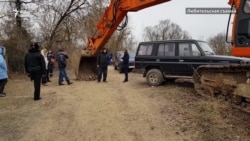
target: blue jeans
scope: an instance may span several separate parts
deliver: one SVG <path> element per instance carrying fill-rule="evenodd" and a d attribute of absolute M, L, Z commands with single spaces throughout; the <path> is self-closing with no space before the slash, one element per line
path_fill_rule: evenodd
<path fill-rule="evenodd" d="M 63 82 L 63 78 L 65 78 L 66 81 L 69 82 L 69 79 L 65 68 L 59 68 L 59 77 L 58 84 L 61 84 Z"/>

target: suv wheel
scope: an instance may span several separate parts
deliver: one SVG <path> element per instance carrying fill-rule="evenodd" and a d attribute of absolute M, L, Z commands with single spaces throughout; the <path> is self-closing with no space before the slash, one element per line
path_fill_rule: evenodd
<path fill-rule="evenodd" d="M 156 69 L 152 69 L 148 71 L 146 75 L 146 78 L 148 85 L 153 86 L 158 86 L 162 84 L 163 80 L 163 76 L 160 70 Z"/>

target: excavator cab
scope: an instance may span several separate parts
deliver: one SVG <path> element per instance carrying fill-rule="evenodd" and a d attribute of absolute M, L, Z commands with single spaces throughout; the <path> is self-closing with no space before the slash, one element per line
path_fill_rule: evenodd
<path fill-rule="evenodd" d="M 229 3 L 230 4 L 237 9 L 234 17 L 233 25 L 232 42 L 232 52 L 233 56 L 246 57 L 250 57 L 250 0 L 230 0 Z"/>

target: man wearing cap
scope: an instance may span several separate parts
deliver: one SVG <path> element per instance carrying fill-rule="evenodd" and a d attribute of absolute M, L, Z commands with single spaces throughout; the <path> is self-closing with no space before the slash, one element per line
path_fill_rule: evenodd
<path fill-rule="evenodd" d="M 100 82 L 102 78 L 103 75 L 103 82 L 107 82 L 106 80 L 107 76 L 107 72 L 109 61 L 109 57 L 107 53 L 107 49 L 105 48 L 103 48 L 97 57 L 97 65 L 98 73 L 97 71 L 98 75 L 98 82 Z"/>

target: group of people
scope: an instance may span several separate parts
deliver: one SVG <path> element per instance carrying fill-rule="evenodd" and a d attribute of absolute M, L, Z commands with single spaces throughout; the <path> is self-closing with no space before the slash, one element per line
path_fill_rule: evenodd
<path fill-rule="evenodd" d="M 97 78 L 97 82 L 100 82 L 102 78 L 103 83 L 104 82 L 107 82 L 107 71 L 109 63 L 110 57 L 108 53 L 106 48 L 103 48 L 97 57 L 97 73 L 98 77 Z M 123 61 L 123 65 L 122 68 L 124 72 L 125 76 L 125 78 L 123 82 L 128 82 L 128 78 L 129 62 L 129 56 L 128 51 L 125 47 L 123 50 L 124 52 L 124 56 L 122 57 Z"/>
<path fill-rule="evenodd" d="M 58 85 L 60 86 L 65 84 L 63 82 L 65 78 L 65 82 L 66 81 L 68 85 L 72 84 L 67 74 L 66 68 L 67 64 L 68 54 L 62 49 L 61 48 L 55 56 L 51 50 L 47 51 L 46 49 L 41 50 L 39 45 L 36 43 L 32 43 L 28 52 L 25 56 L 24 64 L 26 73 L 27 73 L 31 80 L 34 81 L 34 100 L 41 100 L 40 93 L 41 84 L 46 84 L 47 82 L 51 82 L 50 77 L 54 76 L 53 75 L 53 70 L 55 61 L 56 62 L 58 63 L 59 74 Z M 103 48 L 97 57 L 97 69 L 98 69 L 97 73 L 98 77 L 97 81 L 100 82 L 102 78 L 102 82 L 107 82 L 107 71 L 110 59 L 110 57 L 108 53 L 106 48 Z M 4 88 L 7 82 L 8 78 L 7 67 L 6 62 L 4 57 L 5 53 L 5 48 L 1 46 L 0 47 L 0 97 L 3 97 L 7 95 L 4 92 Z M 124 48 L 123 65 L 123 69 L 125 74 L 125 78 L 123 82 L 127 82 L 128 80 L 129 55 L 127 49 Z"/>
<path fill-rule="evenodd" d="M 47 82 L 51 82 L 49 78 L 53 76 L 53 72 L 54 62 L 57 61 L 58 65 L 59 73 L 58 86 L 63 85 L 63 79 L 64 77 L 68 85 L 72 84 L 72 82 L 70 81 L 66 71 L 67 61 L 68 57 L 65 51 L 61 49 L 59 51 L 56 56 L 54 56 L 52 51 L 47 52 L 47 50 L 40 50 L 40 46 L 36 43 L 32 43 L 30 48 L 28 52 L 25 57 L 24 66 L 25 64 L 25 70 L 28 74 L 31 80 L 34 81 L 34 100 L 39 100 L 41 99 L 40 94 L 40 90 L 41 84 L 46 84 Z"/>
<path fill-rule="evenodd" d="M 42 84 L 46 86 L 47 81 L 48 82 L 51 82 L 50 77 L 54 76 L 53 75 L 53 71 L 55 60 L 55 56 L 54 56 L 52 51 L 51 50 L 47 51 L 47 49 L 43 49 L 41 50 L 41 54 L 42 54 L 44 58 L 46 71 L 46 75 L 44 76 L 42 76 Z"/>

